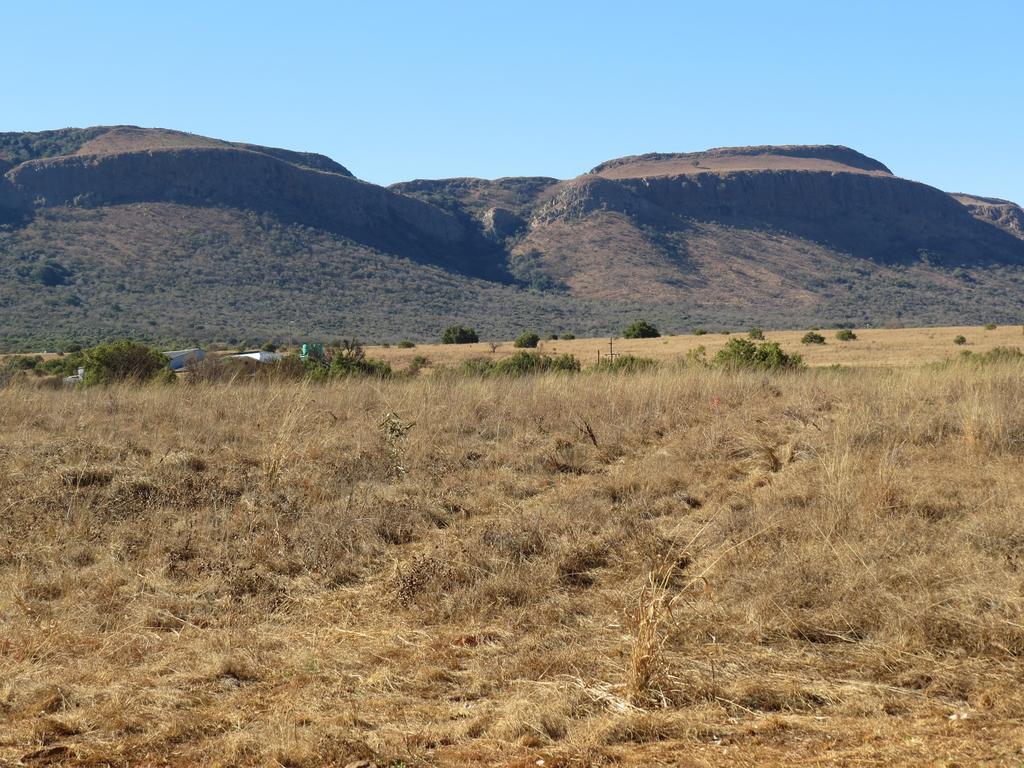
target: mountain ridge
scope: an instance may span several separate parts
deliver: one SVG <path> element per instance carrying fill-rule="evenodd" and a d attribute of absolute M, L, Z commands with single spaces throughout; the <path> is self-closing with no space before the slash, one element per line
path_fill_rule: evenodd
<path fill-rule="evenodd" d="M 0 211 L 0 347 L 38 340 L 123 334 L 198 341 L 245 334 L 247 328 L 275 337 L 359 334 L 365 338 L 431 337 L 447 323 L 469 318 L 495 335 L 557 323 L 576 331 L 610 333 L 622 319 L 642 313 L 666 325 L 768 323 L 793 326 L 833 322 L 914 323 L 1018 318 L 1024 311 L 1024 211 L 1009 201 L 946 192 L 893 175 L 886 165 L 845 146 L 829 145 L 721 148 L 689 153 L 651 153 L 608 160 L 575 178 L 534 177 L 419 179 L 383 187 L 357 179 L 343 165 L 325 156 L 133 126 L 98 127 L 0 136 Z M 195 310 L 146 305 L 118 269 L 140 285 L 191 298 Z M 268 279 L 276 286 L 256 314 L 238 302 L 254 301 Z"/>

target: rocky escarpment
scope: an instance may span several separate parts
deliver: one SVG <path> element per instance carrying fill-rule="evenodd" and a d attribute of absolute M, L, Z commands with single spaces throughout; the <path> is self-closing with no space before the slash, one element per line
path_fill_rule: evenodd
<path fill-rule="evenodd" d="M 416 180 L 393 184 L 388 189 L 447 206 L 454 206 L 480 216 L 491 208 L 504 208 L 519 216 L 528 216 L 538 199 L 557 184 L 559 180 L 549 177 L 510 177 L 491 180 L 475 178 L 456 178 L 433 180 Z"/>
<path fill-rule="evenodd" d="M 716 221 L 751 227 L 763 225 L 787 231 L 867 258 L 903 263 L 925 257 L 953 264 L 994 261 L 1024 264 L 1024 251 L 1018 242 L 993 228 L 982 225 L 964 205 L 938 189 L 886 175 L 805 171 L 745 171 L 728 173 L 701 173 L 669 177 L 608 179 L 591 175 L 564 184 L 534 215 L 535 224 L 577 219 L 602 210 L 626 214 L 642 225 L 663 226 L 691 219 Z"/>
<path fill-rule="evenodd" d="M 30 207 L 22 197 L 9 182 L 4 175 L 14 166 L 10 163 L 0 159 L 0 225 L 18 221 L 26 215 Z"/>
<path fill-rule="evenodd" d="M 7 172 L 0 196 L 8 210 L 30 207 L 79 206 L 92 207 L 142 202 L 170 202 L 201 206 L 226 206 L 271 213 L 283 220 L 321 228 L 369 245 L 482 276 L 497 276 L 501 267 L 480 258 L 489 246 L 481 233 L 448 212 L 417 199 L 340 174 L 311 170 L 258 151 L 204 147 L 95 155 L 77 155 L 24 162 Z"/>
<path fill-rule="evenodd" d="M 966 207 L 977 219 L 994 225 L 1018 238 L 1024 239 L 1024 209 L 1012 202 L 995 198 L 986 198 L 954 193 L 953 197 Z"/>
<path fill-rule="evenodd" d="M 466 220 L 469 226 L 482 228 L 484 235 L 500 246 L 524 232 L 536 205 L 558 186 L 558 180 L 548 177 L 515 177 L 490 180 L 474 178 L 456 178 L 437 180 L 417 180 L 394 184 L 389 189 L 435 204 Z"/>
<path fill-rule="evenodd" d="M 346 176 L 352 178 L 356 178 L 346 167 L 326 156 L 315 153 L 301 152 L 249 144 L 234 144 L 239 148 L 264 154 L 300 167 Z"/>

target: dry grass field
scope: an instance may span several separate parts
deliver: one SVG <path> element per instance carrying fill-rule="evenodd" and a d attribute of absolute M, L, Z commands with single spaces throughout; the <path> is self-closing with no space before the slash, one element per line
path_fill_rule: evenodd
<path fill-rule="evenodd" d="M 360 760 L 383 766 L 788 765 L 1019 765 L 1024 756 L 1024 372 L 1018 364 L 754 373 L 689 368 L 625 376 L 602 374 L 481 379 L 431 376 L 384 382 L 158 386 L 56 391 L 26 388 L 0 389 L 0 765 L 341 766 Z M 803 350 L 812 364 L 850 361 L 889 332 L 859 331 L 862 341 Z M 675 356 L 684 342 L 672 339 L 621 345 L 624 353 Z M 935 332 L 934 351 L 952 351 L 947 331 Z M 571 342 L 557 342 L 558 351 L 585 354 Z M 895 350 L 882 364 L 909 362 Z M 998 338 L 975 328 L 968 339 Z"/>
<path fill-rule="evenodd" d="M 827 339 L 824 345 L 807 345 L 799 343 L 806 331 L 765 331 L 765 340 L 780 343 L 784 350 L 801 354 L 808 366 L 907 366 L 938 362 L 957 357 L 961 351 L 984 352 L 998 346 L 1024 348 L 1024 329 L 1019 325 L 1007 325 L 988 330 L 978 326 L 889 329 L 856 329 L 857 340 L 848 342 L 837 341 L 834 329 L 822 329 L 821 334 Z M 434 365 L 455 365 L 465 359 L 475 357 L 504 358 L 517 351 L 511 341 L 501 341 L 493 352 L 489 343 L 458 345 L 418 345 L 410 350 L 394 347 L 366 346 L 368 355 L 388 362 L 397 368 L 405 367 L 415 356 L 424 356 Z M 704 346 L 711 357 L 732 337 L 747 337 L 745 329 L 742 333 L 669 336 L 651 339 L 614 339 L 612 347 L 615 354 L 628 354 L 651 358 L 672 363 L 699 346 Z M 598 352 L 604 355 L 610 350 L 608 337 L 569 340 L 545 340 L 540 343 L 539 350 L 551 354 L 573 354 L 587 367 L 597 361 Z M 968 340 L 965 346 L 955 346 L 952 340 L 961 334 Z"/>

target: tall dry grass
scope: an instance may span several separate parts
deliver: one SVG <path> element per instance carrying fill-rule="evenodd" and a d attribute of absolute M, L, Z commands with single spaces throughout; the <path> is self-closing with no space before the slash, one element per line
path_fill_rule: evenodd
<path fill-rule="evenodd" d="M 1024 608 L 1024 385 L 1020 366 L 741 374 L 710 370 L 505 380 L 441 379 L 306 386 L 271 384 L 0 392 L 0 763 L 289 765 L 403 764 L 719 764 L 1013 762 L 1023 746 Z"/>

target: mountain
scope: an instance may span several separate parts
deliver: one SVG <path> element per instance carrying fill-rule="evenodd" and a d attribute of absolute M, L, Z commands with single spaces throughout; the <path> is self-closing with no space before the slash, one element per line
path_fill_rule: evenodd
<path fill-rule="evenodd" d="M 450 322 L 470 322 L 488 337 L 507 337 L 523 329 L 609 334 L 633 317 L 644 316 L 672 332 L 707 327 L 828 325 L 837 322 L 923 324 L 1019 321 L 1024 307 L 1024 212 L 1011 202 L 943 191 L 895 176 L 884 164 L 843 146 L 729 147 L 694 153 L 648 154 L 610 160 L 573 179 L 523 178 L 417 180 L 383 187 L 359 180 L 344 166 L 322 155 L 218 140 L 170 130 L 115 126 L 0 135 L 0 347 L 13 348 L 124 336 L 183 342 L 358 337 L 368 340 L 432 339 Z"/>

